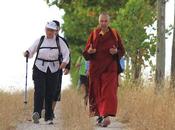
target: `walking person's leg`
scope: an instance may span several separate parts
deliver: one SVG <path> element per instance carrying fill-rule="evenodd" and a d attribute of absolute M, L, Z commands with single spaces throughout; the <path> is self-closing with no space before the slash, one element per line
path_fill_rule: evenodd
<path fill-rule="evenodd" d="M 58 84 L 56 90 L 54 94 L 54 97 L 52 105 L 53 112 L 54 112 L 55 106 L 56 106 L 56 102 L 61 100 L 61 89 L 62 81 L 62 77 L 63 73 L 62 70 L 59 70 L 58 77 Z M 55 117 L 54 113 L 53 113 L 53 117 Z"/>
<path fill-rule="evenodd" d="M 87 105 L 88 99 L 88 77 L 84 75 L 80 75 L 80 89 L 81 93 L 83 96 L 85 107 Z"/>
<path fill-rule="evenodd" d="M 100 100 L 100 102 L 98 106 L 98 107 L 99 112 L 100 116 L 104 119 L 98 124 L 103 127 L 108 127 L 106 126 L 110 125 L 110 116 L 115 116 L 117 112 L 117 87 L 118 89 L 117 84 L 118 84 L 117 80 L 118 78 L 115 72 L 110 72 L 106 73 L 103 73 L 101 76 L 101 96 L 100 98 L 104 100 Z"/>
<path fill-rule="evenodd" d="M 89 84 L 89 81 L 88 76 L 86 76 L 85 81 L 85 88 L 86 86 L 85 91 L 85 97 L 84 98 L 86 107 L 88 104 L 88 90 L 89 86 L 88 88 Z"/>
<path fill-rule="evenodd" d="M 57 81 L 58 77 L 58 72 L 54 72 L 56 73 L 47 73 L 47 79 L 46 86 L 45 101 L 45 121 L 50 121 L 49 124 L 53 124 L 52 119 L 53 121 L 53 116 L 52 116 L 53 114 L 52 105 L 54 94 L 54 93 L 56 90 L 57 85 L 58 83 L 58 79 Z"/>
<path fill-rule="evenodd" d="M 45 79 L 45 75 L 46 77 L 45 73 L 41 72 L 40 69 L 39 71 L 35 65 L 33 69 L 33 73 L 34 89 L 34 106 L 33 115 L 32 117 L 34 121 L 34 123 L 39 123 L 39 118 L 41 118 L 41 112 L 43 105 L 44 98 L 45 94 L 45 83 L 46 85 Z"/>

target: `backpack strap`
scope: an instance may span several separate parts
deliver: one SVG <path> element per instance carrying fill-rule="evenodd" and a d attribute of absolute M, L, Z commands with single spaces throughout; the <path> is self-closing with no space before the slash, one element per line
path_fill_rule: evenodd
<path fill-rule="evenodd" d="M 56 35 L 56 42 L 58 50 L 58 54 L 59 52 L 58 57 L 59 64 L 61 64 L 63 59 L 63 57 L 61 51 L 59 37 L 59 35 Z"/>
<path fill-rule="evenodd" d="M 94 28 L 91 36 L 90 41 L 92 43 L 90 43 L 92 46 L 93 48 L 93 44 L 97 36 L 96 33 L 96 28 Z"/>
<path fill-rule="evenodd" d="M 118 38 L 118 33 L 116 29 L 112 28 L 111 30 L 113 34 L 115 37 L 116 41 L 120 40 Z"/>
<path fill-rule="evenodd" d="M 37 46 L 37 51 L 34 63 L 34 66 L 37 59 L 40 60 L 44 61 L 43 62 L 43 66 L 44 64 L 44 62 L 53 62 L 54 65 L 54 61 L 59 61 L 60 65 L 61 64 L 62 58 L 61 49 L 60 48 L 59 37 L 57 34 L 56 39 L 56 43 L 57 47 L 41 47 L 42 44 L 44 40 L 45 36 L 44 35 L 42 36 L 41 37 L 39 41 L 38 48 Z M 40 49 L 44 49 L 45 48 L 58 49 L 58 54 L 59 52 L 58 59 L 59 60 L 46 60 L 39 58 L 38 57 L 39 51 Z"/>
<path fill-rule="evenodd" d="M 67 43 L 66 39 L 60 36 L 58 37 L 60 38 L 64 41 L 68 48 L 69 48 L 69 44 Z"/>
<path fill-rule="evenodd" d="M 93 41 L 94 42 L 97 36 L 96 33 L 96 28 L 94 28 L 92 37 Z"/>
<path fill-rule="evenodd" d="M 116 43 L 119 39 L 118 38 L 118 31 L 117 33 L 116 29 L 112 28 L 109 27 L 109 29 L 112 33 L 116 40 Z M 96 28 L 94 28 L 93 31 L 91 39 L 92 40 L 91 43 L 92 45 L 95 40 L 97 36 L 96 32 Z"/>
<path fill-rule="evenodd" d="M 125 65 L 124 58 L 125 57 L 120 57 L 116 56 L 118 57 L 117 63 L 118 67 L 118 74 L 120 74 L 120 73 L 124 72 Z M 120 38 L 118 33 L 116 29 L 112 28 L 111 31 L 116 40 L 116 45 L 118 41 L 119 42 L 120 41 L 119 37 Z M 121 44 L 117 45 L 117 49 L 120 49 L 121 45 L 119 45 Z"/>
<path fill-rule="evenodd" d="M 59 37 L 60 36 L 56 35 L 56 44 L 58 49 L 59 55 L 61 52 L 60 44 L 59 40 Z"/>
<path fill-rule="evenodd" d="M 34 61 L 34 65 L 35 65 L 36 59 L 37 59 L 40 47 L 44 40 L 45 36 L 44 35 L 42 36 L 41 37 L 39 41 L 39 44 L 38 44 L 36 56 Z"/>
<path fill-rule="evenodd" d="M 65 68 L 69 70 L 70 70 L 71 64 L 71 55 L 69 53 L 69 58 L 70 58 L 69 62 L 66 66 Z M 69 49 L 70 48 L 68 43 L 65 38 L 64 38 L 60 36 L 58 37 L 60 38 L 64 41 L 68 48 Z"/>

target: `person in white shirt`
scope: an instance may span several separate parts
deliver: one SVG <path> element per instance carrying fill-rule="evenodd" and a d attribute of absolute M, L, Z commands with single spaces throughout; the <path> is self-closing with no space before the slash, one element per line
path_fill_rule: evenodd
<path fill-rule="evenodd" d="M 69 62 L 64 69 L 64 71 L 61 69 L 60 68 L 58 79 L 59 85 L 58 83 L 57 90 L 55 92 L 52 105 L 53 113 L 53 118 L 55 118 L 54 109 L 55 111 L 56 103 L 60 101 L 61 101 L 61 95 L 62 81 L 63 74 L 66 75 L 69 73 L 71 66 L 71 55 L 69 55 L 69 60 L 70 58 Z M 53 22 L 55 22 L 57 26 L 56 38 L 57 37 L 58 37 L 62 39 L 66 44 L 69 49 L 70 49 L 69 46 L 69 45 L 65 38 L 64 38 L 59 35 L 60 27 L 60 22 L 56 20 L 53 20 Z"/>
<path fill-rule="evenodd" d="M 37 53 L 33 68 L 33 72 L 34 90 L 34 109 L 32 117 L 34 122 L 35 123 L 39 123 L 39 119 L 41 118 L 41 112 L 43 107 L 43 103 L 45 100 L 45 121 L 48 121 L 49 124 L 53 124 L 53 116 L 52 104 L 54 93 L 58 84 L 58 70 L 60 69 L 64 69 L 68 63 L 69 61 L 69 50 L 65 43 L 61 38 L 57 39 L 56 38 L 57 25 L 53 22 L 48 22 L 45 27 L 45 29 L 46 35 L 42 38 L 38 38 L 34 43 L 24 54 L 25 57 L 32 58 L 35 53 Z M 60 63 L 60 59 L 59 54 L 62 54 L 62 58 Z M 41 40 L 41 39 L 42 39 L 42 43 Z M 59 46 L 58 44 L 59 41 Z"/>

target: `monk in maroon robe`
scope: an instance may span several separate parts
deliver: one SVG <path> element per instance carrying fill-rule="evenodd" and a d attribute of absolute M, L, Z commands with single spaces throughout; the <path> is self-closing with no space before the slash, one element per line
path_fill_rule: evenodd
<path fill-rule="evenodd" d="M 90 61 L 89 76 L 89 99 L 90 115 L 93 116 L 98 116 L 97 120 L 97 124 L 104 127 L 109 126 L 110 122 L 109 116 L 115 116 L 117 111 L 117 99 L 118 77 L 118 73 L 117 60 L 124 55 L 125 51 L 120 37 L 116 31 L 114 35 L 114 31 L 108 26 L 109 22 L 109 15 L 105 13 L 102 13 L 99 17 L 99 27 L 92 31 L 89 37 L 87 42 L 86 47 L 84 50 L 83 55 L 85 59 Z"/>

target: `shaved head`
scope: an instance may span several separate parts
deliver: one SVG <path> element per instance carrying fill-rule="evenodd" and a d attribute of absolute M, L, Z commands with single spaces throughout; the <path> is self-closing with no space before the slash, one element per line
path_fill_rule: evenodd
<path fill-rule="evenodd" d="M 100 22 L 101 17 L 105 17 L 109 20 L 107 21 L 110 21 L 110 17 L 108 13 L 104 12 L 102 12 L 99 16 L 99 20 Z"/>
<path fill-rule="evenodd" d="M 100 26 L 102 30 L 107 29 L 109 24 L 110 18 L 110 16 L 106 13 L 101 13 L 99 16 L 99 26 Z"/>

